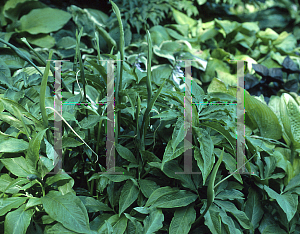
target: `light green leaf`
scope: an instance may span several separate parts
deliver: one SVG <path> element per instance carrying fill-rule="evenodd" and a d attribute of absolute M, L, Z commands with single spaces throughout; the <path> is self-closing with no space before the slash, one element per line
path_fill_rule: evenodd
<path fill-rule="evenodd" d="M 38 8 L 40 9 L 35 9 L 31 10 L 28 14 L 21 17 L 20 22 L 19 32 L 23 32 L 25 31 L 31 34 L 48 33 L 59 30 L 60 29 L 70 20 L 71 16 L 68 12 L 62 10 L 51 8 Z"/>
<path fill-rule="evenodd" d="M 278 140 L 280 139 L 282 135 L 281 126 L 277 117 L 273 111 L 264 103 L 253 97 L 246 91 L 245 94 L 245 99 L 246 121 L 246 125 L 247 123 L 247 117 L 253 122 L 258 125 L 258 127 L 260 131 L 262 137 L 272 138 L 273 139 Z"/>
<path fill-rule="evenodd" d="M 149 198 L 145 206 L 147 207 L 152 206 L 150 207 L 163 208 L 173 208 L 186 206 L 195 201 L 198 197 L 197 195 L 191 192 L 184 190 L 180 190 L 177 188 L 172 188 L 168 186 L 157 189 L 153 192 Z"/>
<path fill-rule="evenodd" d="M 176 24 L 184 25 L 188 25 L 190 29 L 191 28 L 197 24 L 197 21 L 187 16 L 186 14 L 182 13 L 181 12 L 176 10 L 177 9 L 172 8 L 173 14 L 174 17 L 176 22 L 178 23 Z"/>
<path fill-rule="evenodd" d="M 28 163 L 24 157 L 17 157 L 13 158 L 8 158 L 0 159 L 1 161 L 8 170 L 13 174 L 19 177 L 26 177 L 30 174 L 35 174 L 36 172 L 35 168 L 34 168 L 28 164 Z M 15 142 L 14 145 L 16 145 Z"/>
<path fill-rule="evenodd" d="M 161 209 L 151 209 L 150 211 L 150 215 L 149 215 L 145 218 L 143 222 L 144 224 L 144 234 L 151 234 L 156 232 L 161 228 L 163 227 L 164 216 Z"/>
<path fill-rule="evenodd" d="M 281 120 L 283 124 L 285 131 L 290 139 L 292 140 L 294 147 L 299 148 L 300 148 L 300 109 L 298 105 L 294 99 L 289 94 L 285 93 L 281 95 L 280 106 L 280 112 Z"/>
<path fill-rule="evenodd" d="M 70 193 L 63 195 L 59 192 L 55 191 L 50 191 L 46 196 L 42 198 L 43 207 L 50 217 L 61 223 L 65 227 L 73 231 L 81 233 L 85 233 L 89 232 L 89 220 L 88 215 L 86 209 L 79 198 Z"/>
<path fill-rule="evenodd" d="M 4 234 L 25 234 L 30 223 L 32 215 L 34 214 L 34 210 L 32 209 L 25 210 L 26 205 L 22 205 L 21 207 L 16 210 L 13 211 L 8 213 L 5 218 L 4 227 Z"/>
<path fill-rule="evenodd" d="M 28 198 L 26 197 L 10 197 L 6 198 L 0 198 L 0 216 L 2 216 L 4 215 L 12 209 L 17 208 L 25 202 Z"/>

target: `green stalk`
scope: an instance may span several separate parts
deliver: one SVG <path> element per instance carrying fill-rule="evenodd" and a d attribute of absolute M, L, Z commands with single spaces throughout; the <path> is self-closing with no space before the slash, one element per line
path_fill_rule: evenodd
<path fill-rule="evenodd" d="M 50 65 L 51 59 L 53 54 L 53 50 L 50 50 L 48 61 L 43 75 L 40 91 L 40 107 L 42 116 L 43 124 L 45 128 L 48 128 L 48 124 L 48 119 L 46 111 L 45 102 L 46 91 L 48 75 L 49 75 Z M 50 141 L 50 130 L 48 129 L 47 132 L 47 140 Z"/>
<path fill-rule="evenodd" d="M 147 131 L 147 127 L 149 123 L 150 116 L 149 115 L 152 108 L 153 107 L 156 100 L 161 92 L 163 87 L 165 83 L 168 78 L 166 78 L 158 90 L 155 94 L 153 98 L 152 98 L 150 103 L 149 106 L 147 106 L 144 116 L 141 129 L 142 131 L 141 136 L 142 134 L 141 146 L 141 150 L 145 151 L 145 136 Z"/>
<path fill-rule="evenodd" d="M 84 96 L 80 99 L 83 100 L 85 103 L 87 99 L 86 94 L 85 83 L 85 79 L 84 68 L 81 56 L 80 47 L 80 40 L 83 32 L 83 28 L 81 28 L 80 32 L 76 31 L 76 40 L 77 38 L 76 49 L 78 58 L 80 67 L 80 73 L 81 81 L 83 85 Z M 88 128 L 88 138 L 90 141 L 91 137 L 90 128 L 89 130 Z M 86 108 L 86 117 L 88 117 L 88 111 Z"/>
<path fill-rule="evenodd" d="M 152 95 L 151 77 L 151 68 L 152 52 L 152 43 L 151 36 L 148 30 L 147 29 L 147 33 L 148 49 L 148 53 L 147 70 L 147 81 L 146 79 L 147 87 L 148 97 L 147 104 L 149 107 L 151 99 Z"/>
<path fill-rule="evenodd" d="M 121 59 L 120 63 L 118 77 L 117 76 L 116 92 L 116 97 L 115 95 L 116 101 L 116 105 L 120 104 L 119 103 L 119 89 L 123 88 L 122 87 L 122 80 L 123 66 L 125 50 L 124 45 L 124 33 L 123 26 L 119 9 L 115 3 L 111 0 L 108 0 L 111 2 L 113 10 L 115 13 L 118 21 L 120 33 L 120 37 L 119 50 L 121 55 Z M 120 113 L 118 110 L 116 117 L 116 128 L 117 128 L 115 136 L 115 143 L 118 143 L 118 139 L 120 132 Z"/>

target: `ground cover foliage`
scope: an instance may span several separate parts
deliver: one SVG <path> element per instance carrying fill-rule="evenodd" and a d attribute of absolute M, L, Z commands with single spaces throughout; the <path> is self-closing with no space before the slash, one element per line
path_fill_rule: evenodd
<path fill-rule="evenodd" d="M 299 201 L 300 187 L 300 112 L 299 83 L 300 63 L 299 54 L 300 26 L 299 5 L 297 1 L 215 1 L 197 0 L 174 1 L 170 0 L 152 1 L 109 1 L 110 12 L 72 5 L 63 10 L 47 6 L 45 1 L 8 0 L 0 6 L 0 233 L 121 233 L 250 233 L 300 233 Z M 115 64 L 115 123 L 116 171 L 124 174 L 98 174 L 106 171 L 106 152 L 107 116 L 106 105 L 92 105 L 106 101 L 108 59 L 118 60 Z M 236 103 L 237 81 L 237 65 L 235 60 L 245 60 L 245 168 L 250 174 L 228 174 L 236 171 L 236 143 L 237 125 L 236 106 L 221 103 Z M 54 65 L 50 59 L 70 60 L 62 62 L 62 109 L 63 125 L 62 134 L 63 170 L 56 174 L 52 174 L 57 163 L 54 152 Z M 199 104 L 192 105 L 192 145 L 185 149 L 184 140 L 187 133 L 184 127 L 184 61 L 192 59 L 192 101 Z M 193 171 L 200 174 L 175 174 L 184 171 L 184 152 L 189 148 L 193 150 Z M 75 105 L 83 102 L 91 105 Z"/>

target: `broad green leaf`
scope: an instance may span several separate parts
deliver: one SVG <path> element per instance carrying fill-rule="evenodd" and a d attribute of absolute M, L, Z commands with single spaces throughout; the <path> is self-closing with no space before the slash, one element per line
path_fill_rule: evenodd
<path fill-rule="evenodd" d="M 257 33 L 257 37 L 261 39 L 264 43 L 268 44 L 268 40 L 272 40 L 273 41 L 277 39 L 279 35 L 273 30 L 270 28 L 268 28 L 264 31 L 260 31 Z"/>
<path fill-rule="evenodd" d="M 179 144 L 175 150 L 173 150 L 171 144 L 172 146 L 172 141 L 169 141 L 165 149 L 165 151 L 163 157 L 161 168 L 163 171 L 164 165 L 165 163 L 174 159 L 182 155 L 186 150 L 191 149 L 192 149 L 193 146 L 192 145 L 190 142 L 184 139 L 184 141 L 183 141 Z"/>
<path fill-rule="evenodd" d="M 36 165 L 39 159 L 39 154 L 41 142 L 43 140 L 44 136 L 45 133 L 47 129 L 43 129 L 45 130 L 39 132 L 31 139 L 30 139 L 29 143 L 29 147 L 26 153 L 26 159 L 28 163 L 30 163 L 33 168 L 36 168 Z"/>
<path fill-rule="evenodd" d="M 264 213 L 263 208 L 261 203 L 261 199 L 258 192 L 252 188 L 250 186 L 249 191 L 249 193 L 247 199 L 247 200 L 245 203 L 245 212 L 250 221 L 253 226 L 254 229 L 256 229 L 259 225 Z"/>
<path fill-rule="evenodd" d="M 227 226 L 228 229 L 230 234 L 242 234 L 240 230 L 235 227 L 235 224 L 233 220 L 230 216 L 228 216 L 226 212 L 222 210 L 220 210 L 219 215 L 221 218 L 223 224 Z"/>
<path fill-rule="evenodd" d="M 8 213 L 5 218 L 4 227 L 4 234 L 26 234 L 27 229 L 31 221 L 32 215 L 34 214 L 34 210 L 32 209 L 25 210 L 25 205 L 22 206 L 18 208 L 18 209 Z"/>
<path fill-rule="evenodd" d="M 278 204 L 282 209 L 285 213 L 287 217 L 289 223 L 294 216 L 297 211 L 298 201 L 298 196 L 295 194 L 289 193 L 279 194 L 272 189 L 265 185 L 264 184 L 264 189 L 268 194 L 270 197 L 276 200 Z"/>
<path fill-rule="evenodd" d="M 139 182 L 140 187 L 141 191 L 146 198 L 149 198 L 154 191 L 159 188 L 161 187 L 159 186 L 153 181 L 152 180 L 140 179 Z"/>
<path fill-rule="evenodd" d="M 295 48 L 297 44 L 297 41 L 294 35 L 292 34 L 289 35 L 279 44 L 275 46 L 278 49 L 284 52 L 285 53 L 292 53 Z"/>
<path fill-rule="evenodd" d="M 294 147 L 299 148 L 300 148 L 300 109 L 298 105 L 294 99 L 289 95 L 289 94 L 285 93 L 281 95 L 280 106 L 280 112 L 281 120 L 283 124 L 285 131 L 290 139 L 292 140 Z"/>
<path fill-rule="evenodd" d="M 188 234 L 190 230 L 191 226 L 191 224 L 195 221 L 196 217 L 196 212 L 193 206 L 191 205 L 188 206 L 179 208 L 178 207 L 175 211 L 174 216 L 171 221 L 169 229 L 169 233 L 176 234 Z"/>
<path fill-rule="evenodd" d="M 268 225 L 265 229 L 264 227 L 262 234 L 286 234 L 286 231 L 279 227 L 279 225 L 273 226 L 275 225 Z"/>
<path fill-rule="evenodd" d="M 2 216 L 4 215 L 12 209 L 17 208 L 25 202 L 28 198 L 26 197 L 10 197 L 6 198 L 0 198 L 0 216 Z"/>
<path fill-rule="evenodd" d="M 185 137 L 187 133 L 187 130 L 185 130 L 185 124 L 182 118 L 178 118 L 173 130 L 171 144 L 173 150 L 173 154 L 176 149 L 179 143 L 182 142 Z"/>
<path fill-rule="evenodd" d="M 235 22 L 232 22 L 228 20 L 221 20 L 215 19 L 216 25 L 221 27 L 221 29 L 219 30 L 223 35 L 225 39 L 227 35 L 232 32 L 238 28 L 239 28 L 240 24 L 240 23 L 233 21 Z"/>
<path fill-rule="evenodd" d="M 205 222 L 204 222 L 206 226 L 210 229 L 211 233 L 221 233 L 221 218 L 219 214 L 219 208 L 216 208 L 214 204 L 213 203 L 211 207 L 208 211 L 205 216 Z"/>
<path fill-rule="evenodd" d="M 80 196 L 78 196 L 87 209 L 87 212 L 91 212 L 106 211 L 113 211 L 108 205 L 104 203 L 99 201 L 92 197 Z"/>
<path fill-rule="evenodd" d="M 173 208 L 186 206 L 195 201 L 198 197 L 197 195 L 188 191 L 184 190 L 178 190 L 178 188 L 172 188 L 168 186 L 167 187 L 163 187 L 156 190 L 152 193 L 147 202 L 145 206 L 148 207 L 150 206 L 154 208 L 154 207 L 159 208 Z"/>
<path fill-rule="evenodd" d="M 137 198 L 139 193 L 139 191 L 137 187 L 131 180 L 127 180 L 122 189 L 119 201 L 119 214 L 123 213 Z"/>
<path fill-rule="evenodd" d="M 172 7 L 173 15 L 177 24 L 184 25 L 188 25 L 190 29 L 191 28 L 197 24 L 197 21 L 189 17 L 185 14 L 180 12 L 181 11 L 178 11 Z"/>
<path fill-rule="evenodd" d="M 300 187 L 300 174 L 297 175 L 291 179 L 286 187 L 285 186 L 284 193 L 288 191 L 294 189 L 292 188 Z"/>
<path fill-rule="evenodd" d="M 232 214 L 238 221 L 241 226 L 246 229 L 249 229 L 251 224 L 248 218 L 244 212 L 237 209 L 235 205 L 231 202 L 227 201 L 216 200 L 213 202 L 223 210 Z"/>
<path fill-rule="evenodd" d="M 127 148 L 121 145 L 116 143 L 116 146 L 115 144 L 116 149 L 122 158 L 123 158 L 132 163 L 137 164 L 137 161 L 135 157 L 131 151 Z"/>
<path fill-rule="evenodd" d="M 160 25 L 158 25 L 153 27 L 149 30 L 151 35 L 151 38 L 153 45 L 160 46 L 161 43 L 168 40 L 171 40 L 171 38 L 164 27 Z"/>
<path fill-rule="evenodd" d="M 144 233 L 147 234 L 151 234 L 156 232 L 163 227 L 164 215 L 161 209 L 151 209 L 150 211 L 150 215 L 149 215 L 143 220 L 144 228 Z"/>
<path fill-rule="evenodd" d="M 193 181 L 190 174 L 183 174 L 183 172 L 182 168 L 180 168 L 177 161 L 173 160 L 168 162 L 164 165 L 163 171 L 169 178 L 173 178 L 181 181 L 182 186 L 183 186 L 192 190 L 196 192 L 197 190 Z M 180 174 L 175 173 L 177 172 L 180 172 Z"/>
<path fill-rule="evenodd" d="M 41 35 L 37 35 L 30 37 L 26 37 L 26 38 L 30 44 L 36 45 L 36 46 L 44 48 L 51 48 L 55 45 L 55 41 L 54 37 L 53 37 L 49 35 L 43 34 L 39 34 Z"/>
<path fill-rule="evenodd" d="M 71 16 L 68 12 L 62 10 L 51 8 L 41 8 L 39 9 L 34 9 L 30 11 L 27 15 L 23 15 L 20 19 L 20 24 L 21 24 L 18 31 L 20 32 L 24 32 L 25 31 L 31 34 L 48 33 L 59 30 L 60 29 L 70 20 Z"/>
<path fill-rule="evenodd" d="M 205 41 L 215 37 L 218 33 L 219 35 L 219 31 L 215 30 L 217 29 L 211 28 L 209 28 L 205 30 L 201 33 L 200 32 L 199 38 L 201 42 L 205 42 Z"/>
<path fill-rule="evenodd" d="M 48 185 L 52 185 L 52 184 L 57 182 L 60 181 L 66 181 L 73 180 L 72 177 L 65 173 L 60 173 L 62 174 L 56 174 L 52 176 L 47 178 L 46 180 L 46 184 Z"/>
<path fill-rule="evenodd" d="M 108 219 L 104 220 L 102 225 L 97 229 L 97 233 L 114 233 L 112 232 L 113 230 L 112 226 L 114 226 L 114 224 L 118 222 L 119 218 L 119 215 L 117 214 L 110 216 Z"/>
<path fill-rule="evenodd" d="M 30 174 L 36 174 L 36 170 L 27 162 L 25 158 L 21 156 L 21 157 L 10 158 L 6 158 L 0 159 L 1 161 L 8 170 L 13 174 L 19 177 L 26 177 Z"/>
<path fill-rule="evenodd" d="M 224 152 L 223 159 L 223 161 L 225 164 L 226 169 L 230 172 L 234 172 L 237 168 L 237 162 L 236 160 L 231 154 Z M 233 176 L 235 178 L 242 184 L 243 184 L 243 181 L 241 175 L 238 173 L 234 173 Z M 214 153 L 220 156 L 222 151 L 220 149 L 216 148 L 214 149 Z"/>
<path fill-rule="evenodd" d="M 10 70 L 11 69 L 20 69 L 25 66 L 25 61 L 17 55 L 11 50 L 6 49 L 2 49 L 2 51 L 0 55 L 0 60 L 4 61 L 4 62 Z M 23 51 L 21 48 L 20 50 L 23 52 Z"/>
<path fill-rule="evenodd" d="M 70 230 L 66 228 L 60 223 L 55 223 L 57 224 L 51 225 L 46 226 L 45 231 L 44 233 L 47 234 L 54 234 L 58 233 L 63 234 L 76 234 L 79 232 L 75 232 Z M 89 232 L 89 234 L 92 234 L 92 232 Z M 94 232 L 93 234 L 95 233 L 96 234 L 97 232 L 96 233 Z"/>
<path fill-rule="evenodd" d="M 245 94 L 245 103 L 246 117 L 249 117 L 250 120 L 256 124 L 257 124 L 260 131 L 262 137 L 272 138 L 273 139 L 278 140 L 282 137 L 281 125 L 280 125 L 277 117 L 271 109 L 265 104 L 253 97 L 246 91 Z"/>
<path fill-rule="evenodd" d="M 195 147 L 194 152 L 194 157 L 201 172 L 202 172 L 203 178 L 203 184 L 204 186 L 205 182 L 213 167 L 215 158 L 213 155 L 214 145 L 210 136 L 207 131 L 201 128 L 193 127 L 193 129 L 195 132 L 195 136 L 199 143 L 200 147 L 201 148 Z"/>
<path fill-rule="evenodd" d="M 55 191 L 50 191 L 46 196 L 42 198 L 43 207 L 50 217 L 61 223 L 65 227 L 73 231 L 81 233 L 85 233 L 89 232 L 89 220 L 88 215 L 86 209 L 79 198 L 70 193 L 63 195 L 59 192 Z"/>
<path fill-rule="evenodd" d="M 134 178 L 128 171 L 123 168 L 118 167 L 114 167 L 114 168 L 109 168 L 111 169 L 107 170 L 107 173 L 100 174 L 99 177 L 103 176 L 114 182 L 119 182 L 130 179 L 130 178 Z M 113 169 L 115 169 L 115 172 L 121 172 L 124 174 L 113 174 Z"/>
<path fill-rule="evenodd" d="M 125 233 L 125 232 L 127 228 L 127 224 L 128 220 L 125 215 L 122 215 L 119 219 L 114 225 L 113 228 L 113 232 L 111 233 L 119 233 L 121 234 Z"/>
<path fill-rule="evenodd" d="M 215 69 L 218 68 L 218 69 L 224 71 L 222 72 L 226 72 L 230 73 L 230 70 L 227 64 L 226 64 L 222 61 L 218 59 L 213 58 L 208 61 L 206 70 L 205 71 L 204 76 L 201 80 L 206 83 L 207 82 L 213 82 L 213 79 L 217 79 L 213 77 L 215 77 Z M 210 83 L 209 88 L 211 88 L 211 84 Z M 235 91 L 235 95 L 236 97 L 236 93 Z M 208 89 L 207 92 L 209 92 Z"/>

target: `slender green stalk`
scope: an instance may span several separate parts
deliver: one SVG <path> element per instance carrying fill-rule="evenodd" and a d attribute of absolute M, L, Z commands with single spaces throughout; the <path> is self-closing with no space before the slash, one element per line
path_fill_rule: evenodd
<path fill-rule="evenodd" d="M 118 106 L 120 97 L 119 96 L 119 89 L 123 88 L 122 87 L 122 80 L 123 68 L 123 64 L 125 57 L 124 58 L 125 50 L 125 45 L 123 25 L 122 23 L 121 16 L 119 9 L 116 4 L 112 1 L 110 0 L 113 10 L 115 13 L 118 21 L 120 33 L 120 37 L 119 50 L 121 55 L 120 58 L 118 56 L 118 60 L 121 60 L 118 64 L 119 70 L 117 79 L 116 90 L 116 106 L 117 104 Z M 117 129 L 115 135 L 115 143 L 118 143 L 118 139 L 120 132 L 120 112 L 118 111 L 116 115 L 116 127 Z"/>
<path fill-rule="evenodd" d="M 148 53 L 147 70 L 147 81 L 146 79 L 147 87 L 148 97 L 147 104 L 149 107 L 151 99 L 152 95 L 152 91 L 151 78 L 151 68 L 152 52 L 152 43 L 151 36 L 148 30 L 147 31 L 148 48 Z"/>
<path fill-rule="evenodd" d="M 155 94 L 153 98 L 152 98 L 150 103 L 148 107 L 146 108 L 143 120 L 141 129 L 142 131 L 141 136 L 142 134 L 141 146 L 141 150 L 145 151 L 145 137 L 147 130 L 147 129 L 149 122 L 150 117 L 149 115 L 151 110 L 154 105 L 154 104 L 162 90 L 163 87 L 165 83 L 168 78 L 165 78 L 163 82 L 159 89 L 158 90 Z"/>
<path fill-rule="evenodd" d="M 81 28 L 80 32 L 76 31 L 76 40 L 77 38 L 76 49 L 78 58 L 80 67 L 80 73 L 81 81 L 83 85 L 83 88 L 84 96 L 82 96 L 81 100 L 84 102 L 86 102 L 87 99 L 85 85 L 85 77 L 84 68 L 81 56 L 80 47 L 80 40 L 83 32 L 83 28 Z M 91 136 L 90 129 L 88 129 L 88 139 L 91 139 Z M 86 117 L 88 117 L 88 111 L 86 108 Z"/>
<path fill-rule="evenodd" d="M 48 128 L 48 124 L 48 119 L 46 111 L 45 102 L 46 90 L 48 77 L 50 68 L 50 64 L 53 53 L 53 50 L 51 50 L 49 54 L 49 56 L 47 64 L 43 75 L 40 91 L 40 106 L 42 117 L 43 123 L 45 128 Z M 47 131 L 47 140 L 50 141 L 50 132 L 49 128 Z"/>

